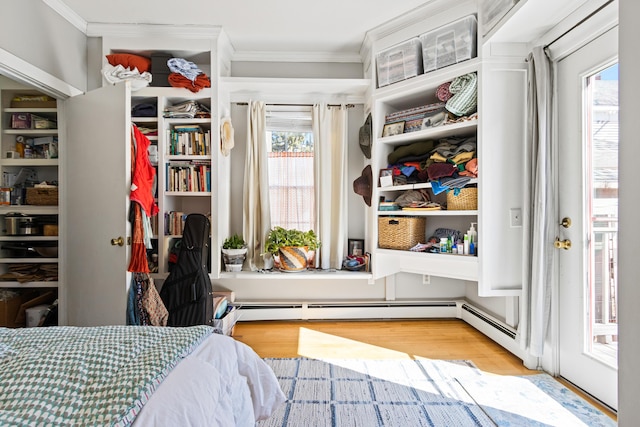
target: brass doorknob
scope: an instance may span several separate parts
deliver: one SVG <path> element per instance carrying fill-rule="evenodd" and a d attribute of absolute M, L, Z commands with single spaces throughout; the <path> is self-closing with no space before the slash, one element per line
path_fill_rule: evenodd
<path fill-rule="evenodd" d="M 124 244 L 124 238 L 121 236 L 117 237 L 119 238 L 115 238 L 111 239 L 111 245 L 118 246 L 123 246 Z"/>
<path fill-rule="evenodd" d="M 570 218 L 568 217 L 564 217 L 561 222 L 560 225 L 564 227 L 564 228 L 568 228 L 571 227 L 572 223 Z"/>
<path fill-rule="evenodd" d="M 558 249 L 562 249 L 569 250 L 571 247 L 571 242 L 569 239 L 561 240 L 558 238 L 557 237 L 554 243 L 554 247 Z"/>

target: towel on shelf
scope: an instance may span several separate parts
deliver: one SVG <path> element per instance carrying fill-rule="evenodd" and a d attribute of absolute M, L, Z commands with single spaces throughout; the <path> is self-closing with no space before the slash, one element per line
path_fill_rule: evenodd
<path fill-rule="evenodd" d="M 195 93 L 199 91 L 204 88 L 211 87 L 210 78 L 205 74 L 199 74 L 193 81 L 178 73 L 171 73 L 168 78 L 169 84 L 173 87 L 183 87 Z"/>

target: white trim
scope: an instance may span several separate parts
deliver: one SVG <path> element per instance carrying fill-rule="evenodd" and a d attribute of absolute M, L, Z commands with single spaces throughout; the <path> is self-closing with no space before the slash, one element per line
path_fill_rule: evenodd
<path fill-rule="evenodd" d="M 222 26 L 206 25 L 177 25 L 155 24 L 133 24 L 121 23 L 117 24 L 97 23 L 87 23 L 87 37 L 104 37 L 108 36 L 115 37 L 152 37 L 157 36 L 187 39 L 217 38 L 222 30 Z"/>
<path fill-rule="evenodd" d="M 591 17 L 577 27 L 564 34 L 569 29 L 559 26 L 555 27 L 544 35 L 536 44 L 540 44 L 544 45 L 552 43 L 549 47 L 551 61 L 558 61 L 574 52 L 580 48 L 618 25 L 618 3 L 614 2 L 606 7 L 595 15 Z M 566 21 L 571 22 L 577 22 L 587 16 L 590 11 L 597 9 L 593 7 L 592 2 L 590 10 L 585 10 L 585 6 L 568 17 Z M 604 0 L 598 1 L 603 4 Z"/>
<path fill-rule="evenodd" d="M 369 30 L 365 34 L 365 40 L 375 41 L 396 33 L 403 29 L 419 23 L 428 17 L 433 16 L 446 11 L 451 8 L 451 3 L 439 0 L 430 0 L 394 19 L 388 21 Z"/>
<path fill-rule="evenodd" d="M 0 47 L 0 74 L 10 78 L 26 85 L 32 86 L 51 96 L 59 99 L 63 99 L 84 93 L 82 91 L 51 75 L 5 50 Z"/>
<path fill-rule="evenodd" d="M 80 16 L 62 1 L 60 0 L 43 0 L 44 3 L 79 30 L 86 35 L 87 33 L 87 27 L 88 23 Z"/>
<path fill-rule="evenodd" d="M 370 81 L 366 79 L 341 79 L 273 78 L 227 77 L 220 79 L 221 91 L 229 93 L 230 102 L 247 102 L 251 100 L 260 100 L 272 103 L 307 103 L 320 102 L 364 104 L 367 90 L 370 85 Z"/>
<path fill-rule="evenodd" d="M 262 62 L 279 62 L 316 63 L 320 62 L 337 63 L 363 63 L 360 54 L 353 52 L 296 52 L 274 51 L 236 51 L 233 56 L 232 61 Z"/>

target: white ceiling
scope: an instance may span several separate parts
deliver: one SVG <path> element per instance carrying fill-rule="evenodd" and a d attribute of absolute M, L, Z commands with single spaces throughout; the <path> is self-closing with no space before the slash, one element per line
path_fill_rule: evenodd
<path fill-rule="evenodd" d="M 221 26 L 229 38 L 236 52 L 298 52 L 339 55 L 359 54 L 366 32 L 396 17 L 409 12 L 430 0 L 317 0 L 184 0 L 180 1 L 170 0 L 60 0 L 87 23 L 171 24 L 182 25 L 208 25 Z"/>

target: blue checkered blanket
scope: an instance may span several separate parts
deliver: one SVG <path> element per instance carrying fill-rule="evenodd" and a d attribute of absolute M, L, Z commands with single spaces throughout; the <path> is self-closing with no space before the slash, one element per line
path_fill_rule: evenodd
<path fill-rule="evenodd" d="M 12 329 L 0 328 L 0 425 L 98 425 L 129 426 L 148 398 L 176 364 L 214 330 L 206 325 L 183 328 L 165 328 L 146 326 L 106 326 L 102 327 L 63 327 Z"/>

